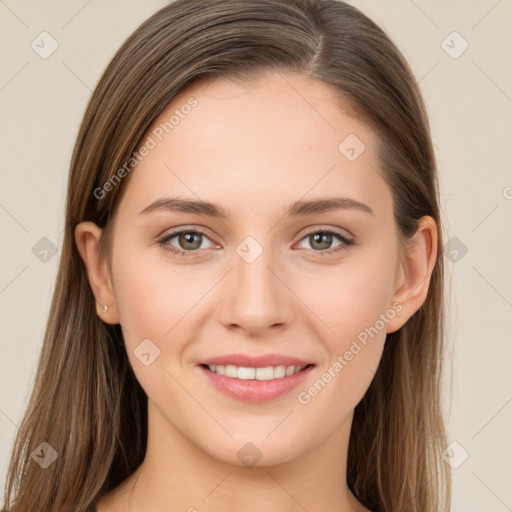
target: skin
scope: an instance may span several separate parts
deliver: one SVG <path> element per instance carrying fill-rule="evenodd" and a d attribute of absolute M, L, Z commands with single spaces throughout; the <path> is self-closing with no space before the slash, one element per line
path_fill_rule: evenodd
<path fill-rule="evenodd" d="M 378 169 L 376 133 L 340 108 L 334 88 L 301 75 L 271 73 L 247 87 L 222 78 L 199 82 L 181 92 L 149 129 L 154 129 L 193 95 L 199 103 L 131 172 L 114 220 L 111 269 L 97 249 L 102 230 L 89 221 L 75 227 L 76 244 L 86 266 L 99 313 L 104 322 L 122 325 L 129 360 L 148 397 L 149 438 L 146 458 L 136 473 L 97 502 L 101 512 L 228 511 L 260 512 L 262 502 L 279 512 L 366 511 L 346 486 L 347 449 L 354 409 L 365 393 L 379 364 L 387 334 L 398 330 L 425 301 L 436 256 L 436 224 L 430 216 L 420 219 L 418 230 L 406 252 L 400 253 L 393 213 L 391 192 Z M 255 354 L 276 353 L 301 357 L 317 364 L 303 385 L 270 402 L 255 405 L 229 398 L 212 387 L 196 365 L 200 359 L 235 352 Z M 358 334 L 374 324 L 395 303 L 403 307 L 333 379 L 307 404 L 299 403 L 297 393 L 308 389 L 349 347 Z M 233 215 L 225 220 L 189 213 L 162 211 L 139 215 L 154 200 L 170 195 L 219 203 Z M 283 217 L 288 204 L 333 195 L 353 198 L 371 207 L 374 215 L 353 208 L 299 217 Z M 200 227 L 208 234 L 195 245 L 182 245 L 178 236 L 166 242 L 183 251 L 200 246 L 200 253 L 188 258 L 167 253 L 156 240 L 179 226 Z M 332 255 L 320 255 L 321 247 L 304 231 L 312 227 L 337 229 L 359 242 L 337 253 L 332 253 L 342 242 L 334 236 L 325 247 Z M 350 162 L 337 147 L 350 134 L 355 134 L 367 147 L 356 160 Z M 256 260 L 248 264 L 235 250 L 247 236 L 253 237 L 264 250 Z M 159 347 L 161 355 L 146 367 L 133 352 L 146 337 Z M 236 454 L 249 441 L 263 454 L 255 467 L 245 466 Z"/>

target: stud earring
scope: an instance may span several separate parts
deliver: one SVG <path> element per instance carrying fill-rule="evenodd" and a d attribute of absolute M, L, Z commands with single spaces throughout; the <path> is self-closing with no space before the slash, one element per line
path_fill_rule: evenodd
<path fill-rule="evenodd" d="M 103 307 L 103 313 L 107 312 L 108 308 L 107 304 L 106 306 L 105 304 Z"/>

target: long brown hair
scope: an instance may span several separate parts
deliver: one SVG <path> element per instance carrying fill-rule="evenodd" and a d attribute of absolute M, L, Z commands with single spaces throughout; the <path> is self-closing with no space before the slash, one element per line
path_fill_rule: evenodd
<path fill-rule="evenodd" d="M 366 394 L 355 409 L 348 454 L 347 483 L 359 500 L 373 511 L 402 512 L 435 512 L 449 509 L 451 489 L 449 472 L 440 455 L 446 444 L 440 397 L 444 337 L 443 246 L 436 164 L 427 114 L 419 88 L 405 59 L 383 30 L 357 9 L 337 0 L 176 0 L 155 13 L 128 38 L 110 62 L 89 101 L 76 142 L 70 167 L 64 238 L 52 304 L 32 394 L 13 448 L 6 486 L 5 508 L 11 512 L 82 512 L 99 497 L 126 479 L 144 460 L 147 438 L 147 397 L 133 374 L 126 354 L 120 325 L 107 325 L 97 316 L 94 297 L 73 237 L 77 223 L 88 220 L 103 228 L 102 251 L 108 256 L 112 221 L 126 178 L 99 199 L 97 192 L 130 158 L 154 120 L 183 88 L 202 77 L 225 76 L 243 80 L 256 77 L 265 71 L 299 72 L 336 88 L 354 113 L 378 134 L 380 169 L 392 192 L 395 220 L 401 243 L 414 235 L 420 216 L 431 215 L 438 225 L 438 252 L 426 301 L 400 330 L 388 335 L 381 363 Z M 48 449 L 47 442 L 58 455 L 55 461 L 45 469 L 35 462 L 34 451 Z"/>

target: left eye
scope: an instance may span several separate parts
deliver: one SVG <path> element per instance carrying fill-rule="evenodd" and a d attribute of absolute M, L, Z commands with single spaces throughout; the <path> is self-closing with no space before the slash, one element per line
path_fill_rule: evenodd
<path fill-rule="evenodd" d="M 355 243 L 353 239 L 348 237 L 342 233 L 331 229 L 317 229 L 308 233 L 302 240 L 307 240 L 313 250 L 321 255 L 336 253 L 345 249 L 349 246 Z M 338 239 L 341 242 L 332 249 L 333 237 Z"/>

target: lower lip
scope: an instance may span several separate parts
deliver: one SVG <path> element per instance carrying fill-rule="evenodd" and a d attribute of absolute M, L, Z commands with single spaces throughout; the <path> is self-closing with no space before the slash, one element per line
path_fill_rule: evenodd
<path fill-rule="evenodd" d="M 242 379 L 233 378 L 218 374 L 202 366 L 198 367 L 215 387 L 229 396 L 238 400 L 251 403 L 260 403 L 271 400 L 280 396 L 298 386 L 314 368 L 314 366 L 310 366 L 293 375 L 270 380 Z"/>

